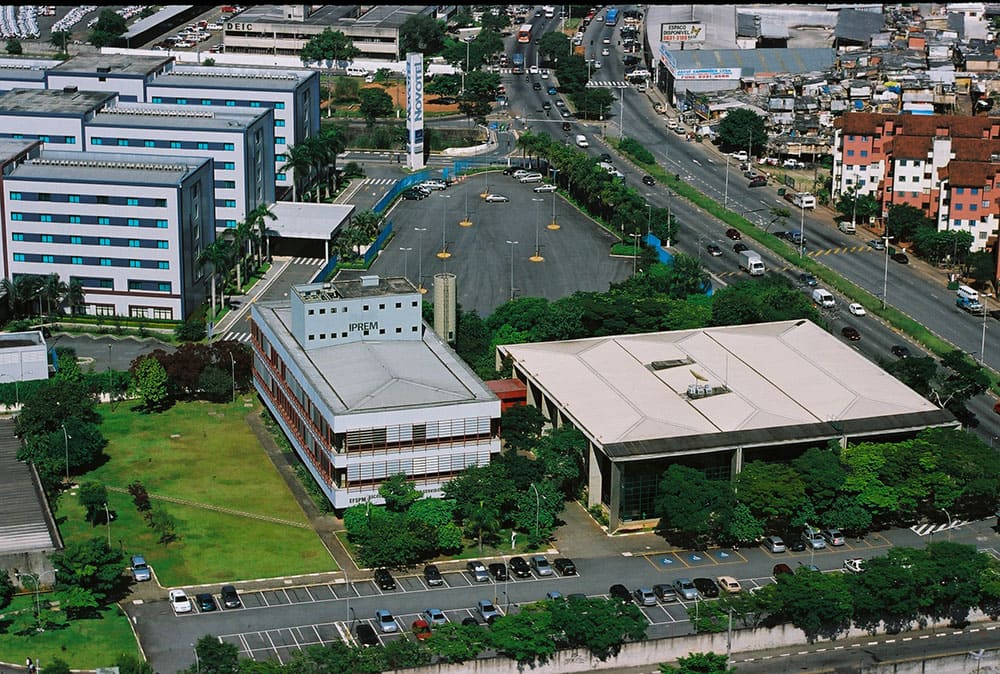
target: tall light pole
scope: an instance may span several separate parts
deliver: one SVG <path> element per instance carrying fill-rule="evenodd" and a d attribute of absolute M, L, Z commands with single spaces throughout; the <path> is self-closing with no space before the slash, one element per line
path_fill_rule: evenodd
<path fill-rule="evenodd" d="M 230 351 L 231 367 L 232 385 L 232 389 L 233 403 L 237 402 L 236 401 L 236 391 L 235 368 L 235 360 L 233 355 Z"/>
<path fill-rule="evenodd" d="M 483 172 L 485 181 L 484 190 L 480 195 L 480 197 L 485 199 L 489 194 L 488 178 L 489 170 L 488 165 L 486 171 Z"/>
<path fill-rule="evenodd" d="M 883 238 L 884 250 L 884 269 L 883 282 L 882 305 L 883 311 L 886 307 L 887 299 L 887 282 L 889 253 L 889 235 L 886 227 Z"/>
<path fill-rule="evenodd" d="M 540 502 L 540 495 L 534 483 L 531 483 L 530 486 L 534 490 L 536 497 L 536 514 L 535 533 L 536 543 L 538 538 L 539 532 L 539 524 Z"/>
<path fill-rule="evenodd" d="M 560 225 L 558 224 L 556 212 L 556 190 L 553 190 L 552 195 L 552 218 L 550 222 L 547 226 L 547 228 L 554 231 L 560 229 Z M 553 168 L 548 169 L 553 173 L 553 185 L 556 185 L 557 176 L 559 171 L 560 170 Z"/>
<path fill-rule="evenodd" d="M 510 261 L 510 300 L 512 301 L 514 298 L 514 247 L 520 242 L 508 240 L 505 242 L 511 246 Z"/>
<path fill-rule="evenodd" d="M 407 268 L 408 254 L 414 249 L 411 247 L 399 247 L 399 250 L 404 253 L 404 273 L 403 275 L 405 279 L 407 276 Z"/>
<path fill-rule="evenodd" d="M 725 181 L 724 204 L 724 208 L 728 208 L 728 196 L 729 174 L 729 156 L 727 153 L 726 158 L 726 170 Z"/>
<path fill-rule="evenodd" d="M 110 550 L 112 545 L 111 538 L 111 523 L 110 514 L 107 501 L 103 505 L 105 510 L 106 516 L 106 521 L 108 540 L 108 549 Z"/>
<path fill-rule="evenodd" d="M 413 228 L 418 234 L 418 285 L 417 283 L 418 290 L 421 294 L 426 293 L 426 289 L 422 285 L 422 239 L 423 233 L 427 231 L 427 228 Z"/>
<path fill-rule="evenodd" d="M 446 201 L 442 201 L 442 218 L 441 222 L 442 226 L 442 246 L 440 251 L 435 255 L 440 259 L 445 260 L 451 257 L 451 253 L 447 251 L 446 234 Z M 441 195 L 437 195 L 444 200 L 449 199 L 451 195 Z"/>
<path fill-rule="evenodd" d="M 65 479 L 68 484 L 70 477 L 69 468 L 68 439 L 72 437 L 68 435 L 67 430 L 64 423 L 62 423 L 61 427 L 64 434 L 65 460 L 65 466 L 66 474 Z"/>
<path fill-rule="evenodd" d="M 108 392 L 109 396 L 109 400 L 111 400 L 113 392 L 112 390 L 113 388 L 112 369 L 111 364 L 112 346 L 109 342 L 108 347 L 108 377 L 109 381 L 108 385 L 109 389 Z"/>
<path fill-rule="evenodd" d="M 991 294 L 983 293 L 983 314 L 982 337 L 980 353 L 980 366 L 984 365 L 985 353 L 986 331 L 986 327 L 988 312 L 987 308 L 988 302 L 988 298 L 992 296 Z"/>
<path fill-rule="evenodd" d="M 634 241 L 633 246 L 633 276 L 635 276 L 637 269 L 637 261 L 639 248 L 638 241 L 640 234 L 638 231 L 632 233 Z"/>
<path fill-rule="evenodd" d="M 800 199 L 800 258 L 804 256 L 804 244 L 805 240 L 804 221 L 804 199 Z"/>
<path fill-rule="evenodd" d="M 620 91 L 620 132 L 620 140 L 624 139 L 624 94 L 625 88 L 621 86 Z"/>
<path fill-rule="evenodd" d="M 465 190 L 464 201 L 464 206 L 465 214 L 463 219 L 458 222 L 459 226 L 464 227 L 470 227 L 473 223 L 469 217 L 468 196 L 468 190 Z"/>
<path fill-rule="evenodd" d="M 540 198 L 532 198 L 532 200 L 535 204 L 535 245 L 534 254 L 528 259 L 533 262 L 540 262 L 544 260 L 544 257 L 540 255 L 539 228 L 539 204 L 544 200 Z"/>
<path fill-rule="evenodd" d="M 196 671 L 200 674 L 200 659 L 198 654 L 197 649 L 194 643 L 191 643 L 190 645 L 194 653 L 196 660 Z"/>

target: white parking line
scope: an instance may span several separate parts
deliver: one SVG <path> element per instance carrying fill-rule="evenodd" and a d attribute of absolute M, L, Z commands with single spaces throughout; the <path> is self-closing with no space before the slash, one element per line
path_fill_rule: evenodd
<path fill-rule="evenodd" d="M 268 642 L 271 644 L 271 648 L 274 652 L 278 660 L 283 663 L 277 648 L 271 638 L 269 631 L 262 632 L 262 634 L 267 637 Z M 259 631 L 258 634 L 261 634 Z"/>

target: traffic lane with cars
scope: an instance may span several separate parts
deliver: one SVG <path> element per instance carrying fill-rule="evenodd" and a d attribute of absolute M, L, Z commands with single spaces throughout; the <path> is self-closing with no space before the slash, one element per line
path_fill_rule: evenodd
<path fill-rule="evenodd" d="M 384 250 L 371 270 L 382 275 L 406 274 L 416 283 L 420 274 L 424 288 L 432 288 L 434 274 L 445 272 L 456 274 L 458 299 L 463 308 L 486 316 L 510 298 L 512 254 L 515 297 L 534 296 L 553 300 L 581 291 L 606 291 L 610 283 L 624 280 L 632 271 L 632 259 L 612 258 L 609 249 L 618 239 L 564 201 L 558 194 L 533 192 L 538 183 L 523 184 L 499 171 L 490 171 L 488 177 L 482 173 L 471 175 L 461 182 L 420 201 L 400 201 L 391 212 L 395 233 L 392 245 Z M 490 193 L 508 196 L 509 203 L 487 203 L 479 196 L 488 188 Z M 464 228 L 457 223 L 465 217 L 466 204 L 472 225 Z M 558 229 L 550 229 L 554 200 Z M 443 259 L 437 256 L 443 244 L 450 256 Z M 537 248 L 544 261 L 531 262 Z"/>

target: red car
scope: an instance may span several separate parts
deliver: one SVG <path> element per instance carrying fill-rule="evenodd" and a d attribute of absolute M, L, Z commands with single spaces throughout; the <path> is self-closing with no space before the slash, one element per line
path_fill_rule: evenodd
<path fill-rule="evenodd" d="M 999 402 L 995 404 L 993 408 L 995 413 L 1000 414 L 1000 402 Z"/>
<path fill-rule="evenodd" d="M 433 634 L 429 625 L 424 619 L 417 619 L 412 624 L 411 628 L 416 638 L 421 641 L 428 639 Z"/>

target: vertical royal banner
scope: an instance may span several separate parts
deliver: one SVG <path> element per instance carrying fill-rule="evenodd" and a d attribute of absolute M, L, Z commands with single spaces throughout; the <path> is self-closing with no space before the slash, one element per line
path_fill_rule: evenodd
<path fill-rule="evenodd" d="M 407 125 L 408 140 L 407 145 L 407 159 L 408 167 L 412 170 L 418 170 L 424 168 L 424 84 L 423 55 L 419 53 L 408 53 L 406 61 Z"/>

